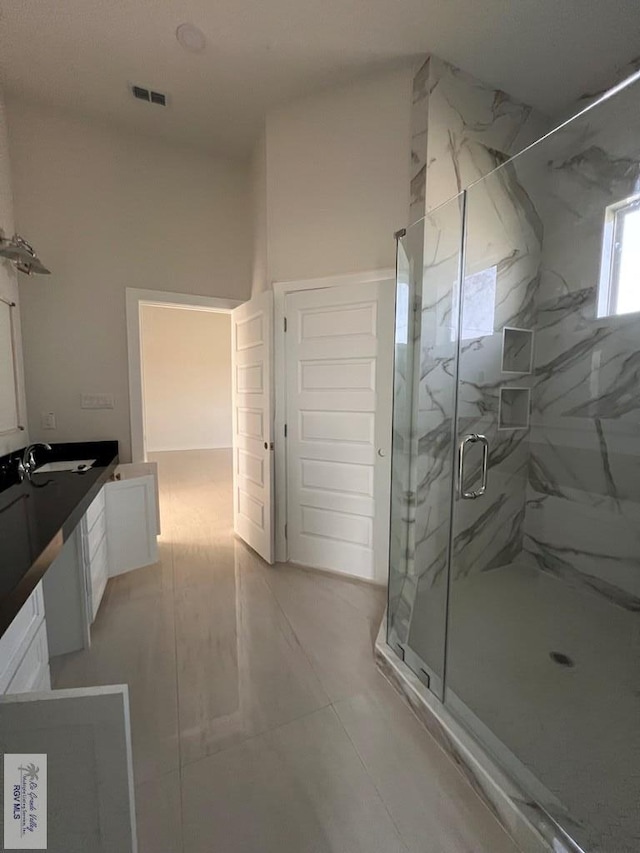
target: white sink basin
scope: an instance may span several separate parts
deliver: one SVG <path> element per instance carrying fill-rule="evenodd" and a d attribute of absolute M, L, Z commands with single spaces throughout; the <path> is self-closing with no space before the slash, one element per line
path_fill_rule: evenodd
<path fill-rule="evenodd" d="M 35 469 L 35 473 L 45 473 L 66 471 L 79 472 L 88 469 L 95 463 L 96 459 L 82 459 L 84 460 L 62 461 L 45 463 Z"/>

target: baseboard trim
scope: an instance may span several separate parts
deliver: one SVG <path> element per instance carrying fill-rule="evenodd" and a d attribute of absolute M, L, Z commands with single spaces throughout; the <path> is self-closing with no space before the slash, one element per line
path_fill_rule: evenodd
<path fill-rule="evenodd" d="M 186 447 L 171 447 L 155 448 L 147 447 L 146 449 L 147 453 L 183 452 L 203 451 L 214 450 L 232 450 L 232 446 L 222 445 L 224 446 L 210 446 L 204 447 L 200 446 Z"/>
<path fill-rule="evenodd" d="M 361 575 L 348 573 L 340 570 L 297 563 L 293 561 L 288 561 L 279 564 L 289 566 L 306 571 L 317 573 L 329 576 L 333 578 L 339 578 L 347 581 L 359 583 L 380 588 L 386 587 L 386 582 L 381 582 L 371 578 L 364 577 Z"/>

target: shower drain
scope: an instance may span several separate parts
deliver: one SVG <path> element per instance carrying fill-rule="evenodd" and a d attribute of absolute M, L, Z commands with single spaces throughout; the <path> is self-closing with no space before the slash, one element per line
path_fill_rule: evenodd
<path fill-rule="evenodd" d="M 550 658 L 556 663 L 562 666 L 569 667 L 574 667 L 574 661 L 570 657 L 563 653 L 555 651 L 551 651 L 549 654 Z"/>

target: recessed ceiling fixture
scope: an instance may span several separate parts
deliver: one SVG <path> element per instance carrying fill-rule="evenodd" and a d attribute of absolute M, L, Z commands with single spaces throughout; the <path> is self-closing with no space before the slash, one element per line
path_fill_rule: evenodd
<path fill-rule="evenodd" d="M 206 38 L 204 34 L 199 28 L 192 24 L 188 23 L 183 23 L 178 26 L 176 30 L 176 37 L 180 45 L 185 49 L 193 53 L 199 53 L 203 52 L 206 46 Z"/>

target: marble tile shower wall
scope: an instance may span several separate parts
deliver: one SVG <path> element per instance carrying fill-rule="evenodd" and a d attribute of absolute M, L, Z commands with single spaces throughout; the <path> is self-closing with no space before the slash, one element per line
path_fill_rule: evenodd
<path fill-rule="evenodd" d="M 550 126 L 546 119 L 504 93 L 488 86 L 432 55 L 415 76 L 413 93 L 410 215 L 413 220 L 428 214 L 405 238 L 414 268 L 410 297 L 423 307 L 414 341 L 410 343 L 417 368 L 411 413 L 404 426 L 403 443 L 418 458 L 417 476 L 408 489 L 392 498 L 408 505 L 391 511 L 409 519 L 416 529 L 409 534 L 406 559 L 392 569 L 394 597 L 390 602 L 390 639 L 404 644 L 409 638 L 412 609 L 430 608 L 429 619 L 421 615 L 420 624 L 431 636 L 439 634 L 444 617 L 445 572 L 449 525 L 448 494 L 452 477 L 451 434 L 455 397 L 454 377 L 457 317 L 454 295 L 459 272 L 462 213 L 459 198 L 439 207 L 540 136 Z M 496 188 L 497 196 L 477 190 L 473 204 L 479 218 L 491 223 L 494 234 L 482 228 L 469 247 L 474 272 L 496 268 L 496 324 L 516 321 L 527 309 L 532 279 L 536 278 L 539 249 L 538 225 L 514 173 L 508 173 Z M 520 519 L 525 493 L 523 439 L 496 440 L 493 460 L 498 477 L 502 480 L 500 496 L 488 513 L 468 510 L 457 545 L 458 552 L 468 536 L 476 538 L 480 549 L 490 541 L 497 544 L 483 566 L 487 567 L 500 551 L 521 542 Z M 486 430 L 486 419 L 497 421 L 497 393 L 492 364 L 499 355 L 501 336 L 492 333 L 485 327 L 466 329 L 461 367 L 468 375 L 459 410 L 465 424 Z M 422 647 L 426 659 L 431 639 L 415 635 L 412 642 Z M 514 502 L 508 499 L 516 485 L 520 493 L 514 516 L 506 518 Z M 501 540 L 498 534 L 506 529 L 510 533 Z"/>
<path fill-rule="evenodd" d="M 427 142 L 425 180 L 425 213 L 442 205 L 473 183 L 481 179 L 506 160 L 537 140 L 551 128 L 550 120 L 527 105 L 517 101 L 506 93 L 488 86 L 447 62 L 433 56 L 428 59 L 427 110 Z M 424 109 L 424 101 L 418 101 L 413 104 L 416 109 Z"/>
<path fill-rule="evenodd" d="M 453 556 L 454 578 L 523 560 L 576 584 L 584 585 L 627 608 L 640 610 L 640 488 L 637 484 L 637 427 L 640 404 L 640 357 L 636 316 L 596 317 L 604 208 L 640 191 L 640 120 L 637 84 L 590 113 L 468 191 L 463 339 L 461 343 L 458 424 L 459 432 L 483 432 L 491 440 L 491 488 L 486 500 L 458 503 Z M 455 323 L 454 285 L 458 274 L 461 215 L 459 198 L 438 209 L 438 205 L 490 171 L 550 128 L 545 118 L 432 56 L 415 77 L 411 198 L 411 216 L 426 216 L 405 238 L 412 270 L 410 278 L 411 297 L 423 306 L 413 341 L 406 343 L 416 364 L 414 388 L 410 388 L 408 361 L 404 361 L 406 402 L 412 395 L 411 415 L 396 427 L 404 435 L 406 487 L 398 496 L 409 530 L 404 545 L 406 558 L 394 575 L 390 619 L 396 642 L 409 642 L 430 666 L 429 649 L 440 652 L 444 621 L 449 512 L 446 496 L 452 477 L 451 433 L 454 407 Z M 535 330 L 533 376 L 506 376 L 500 368 L 503 326 Z M 498 430 L 499 387 L 531 387 L 531 428 Z M 491 308 L 473 293 L 493 292 Z"/>
<path fill-rule="evenodd" d="M 583 585 L 629 609 L 640 610 L 640 498 L 638 428 L 640 412 L 640 330 L 637 314 L 598 317 L 598 292 L 605 207 L 640 192 L 640 84 L 636 84 L 547 140 L 535 159 L 547 172 L 542 182 L 526 162 L 522 163 L 522 181 L 541 189 L 545 233 L 540 282 L 536 303 L 535 383 L 532 402 L 531 454 L 524 533 L 525 550 L 541 568 L 575 584 Z"/>
<path fill-rule="evenodd" d="M 535 297 L 539 281 L 543 234 L 540 216 L 514 168 L 508 165 L 467 192 L 465 266 L 463 286 L 463 316 L 459 366 L 458 401 L 458 434 L 483 433 L 489 441 L 489 486 L 481 501 L 457 501 L 452 560 L 453 579 L 512 563 L 522 552 L 529 459 L 529 429 L 507 428 L 500 421 L 500 393 L 509 388 L 529 388 L 533 382 L 532 374 L 505 374 L 502 363 L 503 331 L 505 327 L 532 330 L 535 320 Z M 472 453 L 467 452 L 471 471 L 466 473 L 465 488 L 475 488 L 479 483 L 479 469 L 474 482 Z"/>

